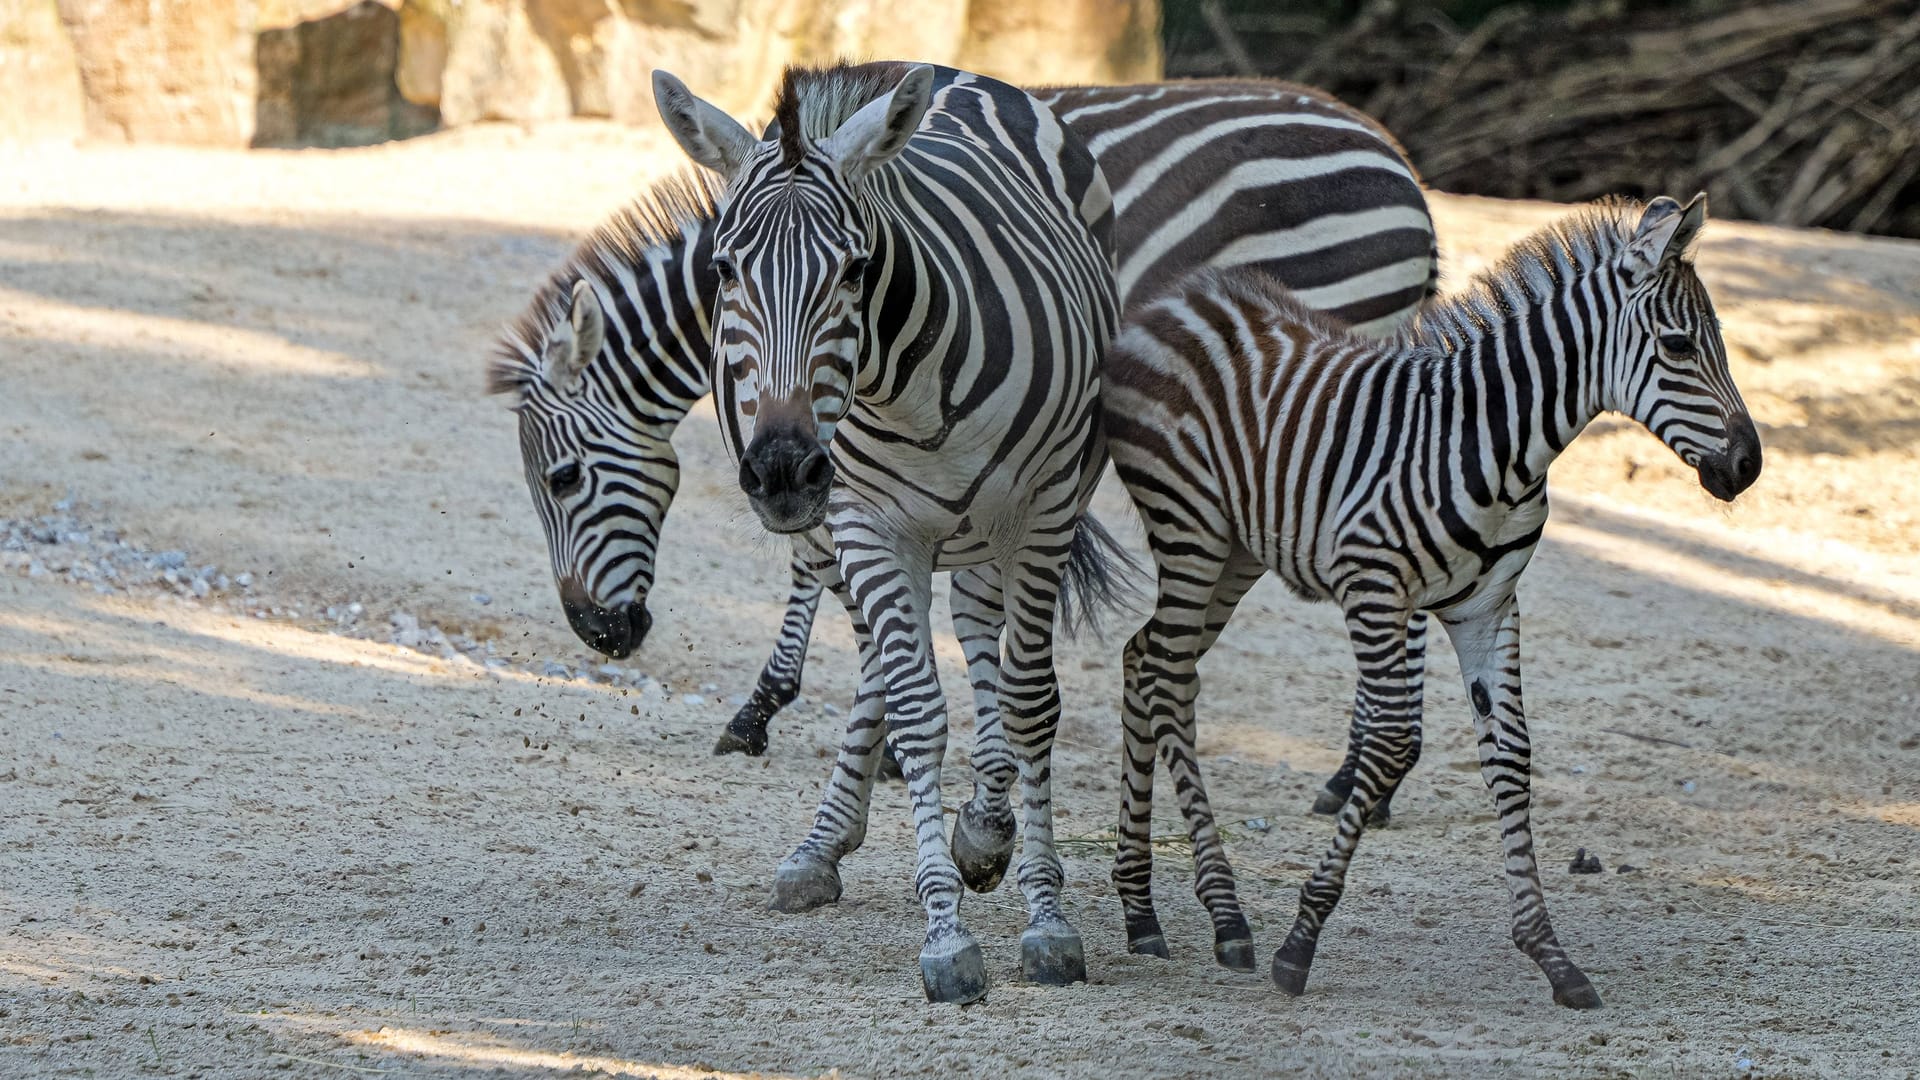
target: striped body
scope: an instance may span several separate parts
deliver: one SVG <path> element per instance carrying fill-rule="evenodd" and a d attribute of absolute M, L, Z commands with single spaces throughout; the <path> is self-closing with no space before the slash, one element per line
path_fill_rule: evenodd
<path fill-rule="evenodd" d="M 1167 764 L 1194 840 L 1199 894 L 1211 912 L 1222 962 L 1251 961 L 1250 941 L 1194 756 L 1195 666 L 1219 635 L 1245 591 L 1269 571 L 1299 595 L 1341 604 L 1359 667 L 1351 792 L 1340 810 L 1335 843 L 1303 890 L 1299 916 L 1273 967 L 1281 988 L 1298 994 L 1370 810 L 1394 790 L 1419 752 L 1420 667 L 1408 644 L 1409 628 L 1428 611 L 1449 631 L 1470 693 L 1484 774 L 1499 811 L 1517 943 L 1543 968 L 1563 1004 L 1594 1005 L 1599 998 L 1554 937 L 1541 896 L 1529 825 L 1528 744 L 1520 694 L 1515 586 L 1542 533 L 1548 465 L 1597 413 L 1613 410 L 1638 418 L 1698 472 L 1709 492 L 1729 500 L 1759 475 L 1759 441 L 1729 375 L 1713 308 L 1685 253 L 1704 216 L 1704 199 L 1685 209 L 1664 198 L 1646 207 L 1607 203 L 1529 239 L 1459 298 L 1433 304 L 1403 336 L 1366 340 L 1320 318 L 1284 287 L 1257 272 L 1197 273 L 1167 298 L 1133 311 L 1108 360 L 1103 397 L 1113 463 L 1141 511 L 1158 569 L 1157 610 L 1125 650 L 1123 802 L 1115 877 L 1133 950 L 1166 954 L 1151 900 L 1148 834 L 1155 754 Z"/>
<path fill-rule="evenodd" d="M 761 142 L 667 76 L 654 79 L 664 121 L 691 156 L 729 178 L 713 228 L 713 262 L 721 283 L 714 319 L 716 409 L 751 505 L 768 530 L 794 535 L 796 550 L 838 571 L 861 650 L 863 686 L 835 774 L 812 830 L 776 874 L 774 905 L 796 911 L 836 897 L 850 819 L 863 818 L 884 731 L 908 785 L 918 849 L 915 883 L 928 920 L 920 964 L 928 1000 L 968 1002 L 987 991 L 983 954 L 959 919 L 962 873 L 948 850 L 940 793 L 948 720 L 931 650 L 931 577 L 934 571 L 992 564 L 1008 625 L 997 681 L 1003 730 L 1022 779 L 1024 850 L 1017 877 L 1029 911 L 1021 951 L 1029 979 L 1060 983 L 1085 979 L 1080 940 L 1059 906 L 1062 867 L 1051 843 L 1051 746 L 1061 707 L 1051 648 L 1055 611 L 1075 529 L 1105 461 L 1098 429 L 1099 362 L 1119 318 L 1111 266 L 1112 194 L 1086 146 L 1035 98 L 991 79 L 927 66 L 867 65 L 787 73 L 771 138 Z"/>

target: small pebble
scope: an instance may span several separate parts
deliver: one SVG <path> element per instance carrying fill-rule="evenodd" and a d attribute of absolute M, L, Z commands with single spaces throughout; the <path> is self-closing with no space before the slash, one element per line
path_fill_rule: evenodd
<path fill-rule="evenodd" d="M 1598 874 L 1603 872 L 1603 867 L 1600 859 L 1595 855 L 1589 855 L 1585 847 L 1579 847 L 1569 866 L 1569 873 L 1585 875 Z"/>
<path fill-rule="evenodd" d="M 684 704 L 691 706 L 698 706 L 706 704 L 706 698 L 699 694 L 690 693 L 682 695 L 680 700 Z"/>
<path fill-rule="evenodd" d="M 492 603 L 492 599 L 490 595 L 485 593 L 474 593 L 471 598 L 473 603 L 480 606 L 487 606 Z"/>

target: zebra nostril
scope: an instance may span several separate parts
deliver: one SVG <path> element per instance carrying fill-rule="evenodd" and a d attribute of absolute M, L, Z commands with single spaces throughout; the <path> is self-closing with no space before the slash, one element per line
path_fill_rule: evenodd
<path fill-rule="evenodd" d="M 739 483 L 744 493 L 751 497 L 761 495 L 764 490 L 764 485 L 751 456 L 743 456 L 740 468 Z"/>
<path fill-rule="evenodd" d="M 814 448 L 802 463 L 798 475 L 802 488 L 821 488 L 826 486 L 832 481 L 833 471 L 831 460 L 822 449 Z"/>

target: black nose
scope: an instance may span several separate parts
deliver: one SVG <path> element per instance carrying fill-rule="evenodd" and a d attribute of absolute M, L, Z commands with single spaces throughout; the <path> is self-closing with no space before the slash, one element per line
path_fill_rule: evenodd
<path fill-rule="evenodd" d="M 563 597 L 563 606 L 572 629 L 583 642 L 600 653 L 615 659 L 624 659 L 641 645 L 651 627 L 651 616 L 643 603 L 612 609 L 598 607 L 589 602 L 573 600 Z"/>
<path fill-rule="evenodd" d="M 769 528 L 782 532 L 797 531 L 817 525 L 834 477 L 834 464 L 823 446 L 810 435 L 788 429 L 758 434 L 742 456 L 739 478 L 741 488 Z"/>
<path fill-rule="evenodd" d="M 1732 500 L 1752 485 L 1762 472 L 1763 454 L 1757 431 L 1749 417 L 1742 416 L 1728 425 L 1728 445 L 1725 453 L 1701 460 L 1699 472 L 1701 481 L 1710 493 L 1724 501 Z"/>

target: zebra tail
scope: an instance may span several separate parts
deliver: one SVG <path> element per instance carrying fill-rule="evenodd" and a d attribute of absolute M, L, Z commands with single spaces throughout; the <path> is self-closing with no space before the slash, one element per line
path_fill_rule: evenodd
<path fill-rule="evenodd" d="M 1076 639 L 1089 631 L 1097 638 L 1103 636 L 1102 621 L 1107 614 L 1127 611 L 1142 594 L 1143 572 L 1140 565 L 1098 520 L 1088 513 L 1079 519 L 1070 542 L 1068 561 L 1059 596 L 1059 623 L 1070 639 Z"/>

